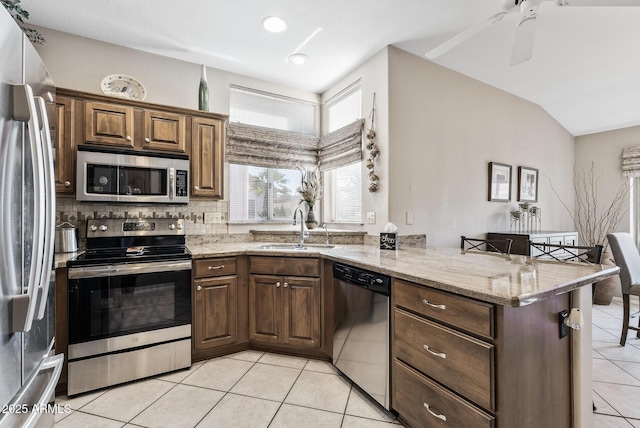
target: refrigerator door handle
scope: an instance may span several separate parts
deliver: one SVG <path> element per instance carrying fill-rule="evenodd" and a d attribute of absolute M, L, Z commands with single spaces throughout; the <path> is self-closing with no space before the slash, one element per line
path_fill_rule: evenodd
<path fill-rule="evenodd" d="M 54 395 L 55 388 L 59 380 L 63 365 L 64 359 L 64 354 L 58 354 L 47 358 L 40 367 L 40 371 L 50 370 L 53 369 L 52 377 L 44 390 L 38 401 L 31 410 L 30 415 L 21 428 L 31 428 L 35 427 L 41 415 L 45 413 L 46 406 Z"/>
<path fill-rule="evenodd" d="M 27 83 L 23 85 L 12 85 L 13 91 L 13 116 L 14 120 L 26 122 L 29 133 L 29 146 L 33 157 L 34 191 L 33 242 L 31 250 L 31 263 L 27 290 L 26 294 L 17 295 L 12 297 L 12 308 L 13 312 L 12 323 L 12 332 L 29 331 L 35 314 L 37 299 L 38 286 L 43 260 L 43 253 L 45 220 L 44 210 L 45 202 L 42 145 L 40 141 L 40 128 L 35 100 L 32 89 Z"/>
<path fill-rule="evenodd" d="M 41 128 L 41 140 L 43 159 L 43 165 L 45 193 L 45 228 L 43 248 L 43 259 L 42 267 L 38 289 L 39 291 L 39 307 L 37 311 L 37 319 L 41 319 L 44 317 L 51 280 L 51 269 L 53 264 L 54 252 L 55 224 L 55 183 L 52 142 L 45 101 L 42 97 L 36 95 L 35 99 L 39 114 L 38 118 Z"/>

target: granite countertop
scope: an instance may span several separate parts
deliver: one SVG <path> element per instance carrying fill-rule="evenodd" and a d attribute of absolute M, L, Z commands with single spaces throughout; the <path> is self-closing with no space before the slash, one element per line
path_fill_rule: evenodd
<path fill-rule="evenodd" d="M 516 307 L 522 306 L 579 288 L 617 274 L 619 270 L 617 266 L 609 267 L 584 263 L 548 261 L 517 255 L 505 256 L 493 253 L 463 252 L 459 249 L 446 247 L 429 247 L 425 249 L 405 248 L 396 251 L 382 250 L 372 245 L 337 245 L 333 248 L 314 247 L 304 250 L 260 249 L 265 243 L 252 242 L 228 244 L 208 244 L 189 246 L 194 259 L 245 254 L 256 255 L 307 257 L 321 257 L 363 268 L 434 288 L 439 289 L 493 303 Z"/>

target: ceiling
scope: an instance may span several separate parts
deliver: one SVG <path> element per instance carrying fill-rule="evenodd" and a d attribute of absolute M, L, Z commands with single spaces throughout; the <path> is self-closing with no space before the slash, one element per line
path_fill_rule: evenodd
<path fill-rule="evenodd" d="M 320 93 L 385 46 L 392 45 L 420 56 L 472 25 L 500 11 L 500 0 L 325 0 L 316 2 L 296 0 L 102 0 L 98 2 L 83 0 L 22 0 L 21 5 L 31 14 L 28 23 L 183 60 Z M 557 7 L 553 1 L 545 1 L 538 12 L 537 30 L 532 60 L 513 67 L 508 66 L 511 43 L 519 13 L 511 13 L 498 23 L 434 60 L 439 64 L 538 104 L 575 136 L 640 124 L 640 7 Z M 266 33 L 260 22 L 269 15 L 281 16 L 289 25 L 283 33 Z M 300 67 L 287 62 L 287 56 L 298 50 L 311 58 Z"/>

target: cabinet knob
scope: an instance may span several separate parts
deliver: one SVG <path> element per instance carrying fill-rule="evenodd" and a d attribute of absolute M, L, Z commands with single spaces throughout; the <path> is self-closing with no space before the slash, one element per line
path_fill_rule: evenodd
<path fill-rule="evenodd" d="M 129 141 L 133 140 L 132 139 L 131 136 L 126 136 L 126 140 Z"/>
<path fill-rule="evenodd" d="M 277 288 L 279 288 L 281 284 L 280 282 L 277 282 L 276 285 Z"/>
<path fill-rule="evenodd" d="M 199 190 L 199 186 L 194 186 L 194 190 Z"/>
<path fill-rule="evenodd" d="M 144 141 L 147 143 L 151 142 L 150 141 L 150 138 L 147 137 L 147 139 L 146 137 Z"/>
<path fill-rule="evenodd" d="M 286 282 L 284 282 L 284 288 L 287 288 L 288 287 L 288 283 Z"/>
<path fill-rule="evenodd" d="M 71 186 L 71 182 L 67 180 L 67 181 L 64 182 L 64 186 L 66 187 L 70 187 Z"/>
<path fill-rule="evenodd" d="M 202 286 L 200 285 L 197 286 L 197 291 L 200 291 L 202 288 Z"/>

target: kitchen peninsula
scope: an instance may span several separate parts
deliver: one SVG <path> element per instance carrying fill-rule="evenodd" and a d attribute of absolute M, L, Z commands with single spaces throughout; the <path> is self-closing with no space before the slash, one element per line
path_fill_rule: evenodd
<path fill-rule="evenodd" d="M 236 289 L 231 293 L 233 310 L 226 312 L 226 324 L 231 327 L 226 335 L 216 326 L 213 331 L 225 338 L 219 346 L 199 355 L 217 355 L 248 347 L 330 359 L 334 319 L 334 293 L 340 291 L 333 282 L 332 268 L 334 261 L 388 275 L 392 278 L 390 351 L 392 359 L 391 402 L 400 419 L 411 427 L 435 426 L 446 418 L 450 426 L 523 427 L 554 426 L 576 426 L 576 413 L 592 400 L 576 384 L 576 377 L 591 375 L 576 368 L 573 333 L 560 337 L 560 313 L 578 305 L 573 292 L 584 286 L 617 274 L 618 267 L 536 260 L 526 256 L 463 252 L 453 248 L 404 249 L 388 251 L 365 245 L 337 245 L 331 248 L 309 246 L 306 250 L 266 249 L 258 242 L 232 244 L 190 245 L 195 264 L 206 262 L 213 273 L 233 260 Z M 272 295 L 286 292 L 275 284 L 305 276 L 304 293 L 296 296 L 308 308 L 307 315 L 297 318 L 309 324 L 307 341 L 288 342 L 287 334 L 268 343 L 256 335 L 255 322 L 263 322 L 266 314 L 252 314 L 255 284 L 251 278 L 255 274 L 272 273 Z M 291 326 L 292 317 L 271 322 L 275 326 Z M 309 274 L 298 268 L 301 260 L 314 271 Z M 194 302 L 201 290 L 196 287 L 194 280 Z M 203 322 L 210 318 L 211 314 L 204 314 Z"/>

